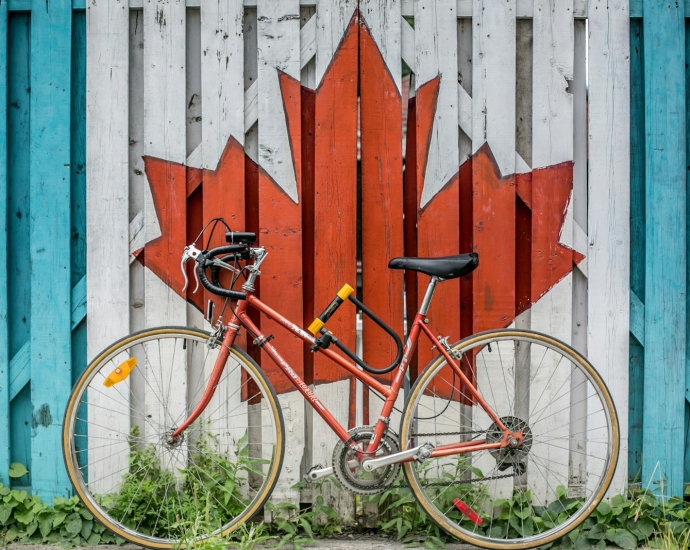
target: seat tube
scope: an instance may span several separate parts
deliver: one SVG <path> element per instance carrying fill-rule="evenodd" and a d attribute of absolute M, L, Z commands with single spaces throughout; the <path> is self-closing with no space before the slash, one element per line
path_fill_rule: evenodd
<path fill-rule="evenodd" d="M 426 316 L 432 298 L 437 284 L 439 282 L 439 278 L 436 276 L 431 276 L 431 277 L 420 306 L 419 313 Z"/>

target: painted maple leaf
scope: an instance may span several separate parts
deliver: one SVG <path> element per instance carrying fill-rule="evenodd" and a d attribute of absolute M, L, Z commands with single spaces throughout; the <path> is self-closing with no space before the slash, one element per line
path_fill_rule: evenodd
<path fill-rule="evenodd" d="M 419 108 L 410 111 L 416 118 L 417 147 L 414 167 L 423 199 L 417 204 L 419 215 L 432 218 L 449 193 L 458 193 L 460 197 L 460 252 L 475 250 L 481 255 L 480 268 L 462 281 L 461 312 L 463 331 L 468 333 L 508 326 L 518 314 L 526 310 L 568 274 L 584 257 L 559 241 L 572 191 L 573 164 L 568 162 L 520 174 L 501 174 L 489 146 L 485 144 L 445 182 L 425 183 L 440 77 L 421 85 L 414 100 Z M 214 217 L 222 217 L 239 230 L 236 223 L 257 224 L 257 216 L 246 209 L 244 193 L 257 193 L 258 186 L 267 191 L 265 200 L 284 211 L 287 217 L 301 208 L 302 189 L 314 189 L 313 180 L 320 173 L 314 168 L 313 145 L 310 170 L 303 166 L 303 157 L 293 151 L 303 151 L 302 121 L 306 118 L 313 120 L 340 101 L 338 85 L 356 86 L 344 76 L 352 71 L 352 50 L 360 45 L 378 52 L 381 86 L 397 92 L 396 86 L 361 15 L 356 11 L 318 89 L 314 91 L 301 87 L 299 81 L 277 71 L 287 134 L 291 145 L 292 172 L 289 181 L 282 181 L 246 156 L 243 147 L 234 137 L 230 137 L 215 169 L 196 169 L 155 157 L 144 157 L 145 168 L 161 233 L 136 253 L 137 258 L 175 292 L 201 310 L 205 299 L 214 299 L 219 307 L 222 300 L 207 293 L 192 294 L 193 286 L 183 293 L 184 279 L 179 266 L 183 248 L 196 237 L 204 221 Z M 284 266 L 275 257 L 263 267 L 264 277 L 281 277 Z M 278 372 L 268 372 L 279 393 L 293 389 Z M 287 227 L 270 228 L 288 239 L 302 239 Z M 334 133 L 323 137 L 334 142 L 318 144 L 323 148 L 337 150 Z M 507 239 L 513 244 L 495 254 L 493 245 Z M 334 380 L 349 378 L 347 372 L 334 368 Z M 217 247 L 224 241 L 219 233 L 212 244 Z M 332 203 L 333 215 L 337 216 L 337 203 Z M 270 304 L 277 297 L 263 297 Z"/>

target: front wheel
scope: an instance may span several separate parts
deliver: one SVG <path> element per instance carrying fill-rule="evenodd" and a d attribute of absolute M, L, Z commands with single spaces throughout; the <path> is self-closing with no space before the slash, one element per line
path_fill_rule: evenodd
<path fill-rule="evenodd" d="M 519 447 L 492 448 L 404 464 L 404 472 L 417 501 L 440 527 L 455 536 L 480 547 L 496 549 L 525 549 L 553 542 L 579 526 L 601 501 L 613 477 L 619 452 L 619 426 L 613 401 L 601 377 L 585 358 L 560 341 L 536 332 L 506 329 L 474 335 L 453 345 L 451 354 L 480 396 L 510 431 L 523 431 L 524 440 Z M 502 442 L 503 432 L 443 357 L 439 356 L 428 365 L 414 384 L 402 415 L 400 437 L 402 451 L 426 443 L 436 446 L 475 441 Z"/>
<path fill-rule="evenodd" d="M 233 346 L 213 397 L 200 417 L 176 439 L 170 436 L 200 401 L 222 345 L 204 331 L 179 327 L 163 327 L 137 333 L 116 342 L 97 356 L 77 381 L 67 405 L 63 433 L 63 451 L 69 477 L 79 497 L 92 514 L 109 529 L 132 543 L 151 548 L 168 548 L 188 545 L 211 536 L 227 534 L 251 518 L 264 504 L 276 483 L 284 455 L 285 439 L 282 415 L 274 390 L 259 367 L 245 352 Z"/>

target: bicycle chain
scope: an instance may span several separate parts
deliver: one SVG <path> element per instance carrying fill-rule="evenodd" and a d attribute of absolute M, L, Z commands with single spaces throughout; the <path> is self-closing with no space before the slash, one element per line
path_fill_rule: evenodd
<path fill-rule="evenodd" d="M 487 430 L 477 430 L 473 431 L 453 432 L 445 432 L 423 433 L 412 433 L 411 436 L 419 437 L 426 436 L 426 437 L 433 436 L 459 435 L 470 435 L 485 434 Z"/>

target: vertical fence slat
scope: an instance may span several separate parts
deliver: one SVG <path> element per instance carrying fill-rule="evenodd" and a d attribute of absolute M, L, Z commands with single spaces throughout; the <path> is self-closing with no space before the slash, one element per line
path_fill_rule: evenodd
<path fill-rule="evenodd" d="M 313 271 L 314 291 L 314 316 L 318 314 L 328 305 L 343 284 L 356 285 L 357 162 L 356 158 L 358 30 L 355 14 L 356 3 L 352 0 L 317 0 L 317 50 L 316 69 L 318 86 L 315 99 L 314 140 L 314 249 Z M 349 384 L 352 377 L 320 354 L 314 356 L 314 381 L 318 385 L 315 392 L 342 425 L 347 425 L 350 414 Z M 337 440 L 333 433 L 320 418 L 314 415 L 313 463 L 329 464 L 332 459 L 332 449 Z M 328 328 L 352 350 L 355 345 L 355 312 L 351 304 L 344 304 L 329 321 Z M 336 505 L 344 515 L 352 515 L 347 511 L 353 500 L 348 494 L 345 501 Z"/>
<path fill-rule="evenodd" d="M 472 289 L 471 323 L 463 330 L 469 329 L 469 334 L 505 326 L 513 320 L 515 309 L 515 196 L 516 88 L 516 1 L 508 1 L 497 5 L 481 1 L 474 4 L 472 37 L 473 41 L 472 86 L 472 149 L 474 153 L 469 170 L 462 170 L 460 184 L 464 204 L 463 213 L 471 214 L 471 224 L 463 220 L 463 241 L 469 238 L 474 251 L 480 255 L 479 268 L 471 275 Z M 476 376 L 480 387 L 485 387 L 493 379 L 506 378 L 499 354 L 483 354 L 481 366 L 477 365 Z M 514 403 L 515 384 L 509 373 L 506 382 L 491 389 L 496 405 Z M 492 498 L 511 498 L 513 482 L 509 480 L 496 482 L 492 490 Z M 496 465 L 490 456 L 481 458 L 472 463 L 486 473 Z M 478 407 L 473 407 L 468 412 L 476 426 L 483 413 Z M 515 353 L 513 343 L 506 343 L 499 352 L 511 356 Z M 469 228 L 469 236 L 464 234 Z"/>
<path fill-rule="evenodd" d="M 630 171 L 629 130 L 630 110 L 629 73 L 629 16 L 627 2 L 619 0 L 606 3 L 596 0 L 589 2 L 589 120 L 588 199 L 589 203 L 587 256 L 589 288 L 588 301 L 588 356 L 607 383 L 617 407 L 621 433 L 621 452 L 618 463 L 618 468 L 610 489 L 613 495 L 625 491 L 628 471 L 627 464 L 629 308 L 629 233 L 630 229 L 629 176 Z M 662 393 L 655 391 L 655 400 Z M 653 437 L 660 437 L 658 431 Z"/>
<path fill-rule="evenodd" d="M 364 303 L 398 333 L 402 335 L 403 309 L 403 271 L 387 269 L 388 261 L 403 254 L 402 161 L 401 38 L 402 20 L 399 2 L 378 2 L 366 0 L 359 3 L 363 21 L 360 29 L 359 44 L 360 67 L 361 187 L 362 294 Z M 393 362 L 396 352 L 395 344 L 365 315 L 363 322 L 363 358 L 370 365 L 381 368 Z M 377 407 L 383 404 L 376 399 Z M 393 379 L 390 373 L 385 379 Z"/>
<path fill-rule="evenodd" d="M 645 236 L 646 232 L 645 211 L 645 144 L 644 99 L 644 75 L 642 25 L 641 19 L 631 19 L 630 24 L 630 146 L 630 269 L 630 289 L 643 304 L 645 300 Z M 644 387 L 644 342 L 638 342 L 631 334 L 629 338 L 630 344 L 629 379 L 629 408 L 628 479 L 639 479 L 641 472 L 642 458 L 643 401 Z"/>
<path fill-rule="evenodd" d="M 70 210 L 70 83 L 72 6 L 69 0 L 58 0 L 47 4 L 33 3 L 31 13 L 31 163 L 30 186 L 32 216 L 30 221 L 31 297 L 31 377 L 35 382 L 31 388 L 35 428 L 32 447 L 32 481 L 39 496 L 49 499 L 56 495 L 68 495 L 70 487 L 63 464 L 54 458 L 62 456 L 61 434 L 62 416 L 71 387 L 71 351 L 70 218 L 67 214 Z"/>
<path fill-rule="evenodd" d="M 572 97 L 568 89 L 568 82 L 573 80 L 574 41 L 573 0 L 551 2 L 537 0 L 534 5 L 533 24 L 532 203 L 532 299 L 531 329 L 548 334 L 569 343 L 572 336 L 572 253 L 562 250 L 561 243 L 570 246 L 572 242 L 572 200 L 567 201 L 567 211 L 558 238 L 554 239 L 553 220 L 563 218 L 562 205 L 557 199 L 562 192 L 571 198 L 573 147 L 573 114 Z M 530 462 L 527 482 L 534 487 L 539 499 L 551 500 L 555 495 L 547 493 L 549 485 L 569 485 L 569 454 L 567 450 L 536 444 L 542 456 L 562 465 L 547 472 L 541 471 L 537 461 Z M 542 375 L 556 367 L 554 355 L 543 357 L 551 363 L 545 371 L 538 368 L 543 358 L 531 356 L 531 376 L 535 377 L 529 390 L 530 406 L 534 408 L 546 388 L 546 399 L 555 400 L 560 389 L 570 375 L 570 369 L 559 369 L 555 376 L 547 378 Z M 566 275 L 541 297 L 539 286 L 542 276 L 562 267 Z M 547 433 L 562 424 L 560 417 L 551 415 L 542 429 Z M 545 416 L 562 408 L 561 402 L 552 402 Z M 548 168 L 562 163 L 559 170 Z"/>
<path fill-rule="evenodd" d="M 421 258 L 457 254 L 459 250 L 459 231 L 458 224 L 459 198 L 457 174 L 459 165 L 458 132 L 457 33 L 456 2 L 449 0 L 435 2 L 420 0 L 415 5 L 415 68 L 416 101 L 415 114 L 416 119 L 417 217 L 417 253 Z M 434 325 L 453 341 L 460 337 L 460 322 L 457 306 L 443 307 L 439 304 L 460 304 L 460 285 L 458 279 L 445 281 L 437 288 L 430 312 Z M 430 361 L 433 353 L 429 342 L 422 336 L 418 350 L 418 367 L 420 372 Z M 418 296 L 421 301 L 429 278 L 418 274 Z"/>
<path fill-rule="evenodd" d="M 8 166 L 8 200 L 12 222 L 8 227 L 8 250 L 29 250 L 30 234 L 30 111 L 30 16 L 27 12 L 9 15 L 8 82 L 8 103 L 13 106 L 8 113 Z M 14 261 L 8 265 L 9 349 L 10 365 L 20 357 L 25 357 L 28 364 L 30 344 L 30 307 L 31 286 L 29 277 L 30 263 L 29 254 L 15 256 Z M 10 405 L 10 445 L 12 462 L 21 462 L 31 471 L 31 432 L 28 427 L 31 423 L 31 384 L 27 383 L 12 399 Z M 30 486 L 30 474 L 14 481 L 17 485 Z"/>
<path fill-rule="evenodd" d="M 651 477 L 657 462 L 661 461 L 661 471 L 655 475 L 656 483 L 663 475 L 666 495 L 683 495 L 683 469 L 684 447 L 678 443 L 684 439 L 686 288 L 686 269 L 685 228 L 686 224 L 685 77 L 685 33 L 684 6 L 657 0 L 644 1 L 643 11 L 645 130 L 646 140 L 645 159 L 646 203 L 645 346 L 643 444 L 643 462 L 642 479 L 645 484 Z M 616 118 L 617 128 L 627 124 L 627 109 Z M 617 56 L 625 44 L 622 36 L 611 53 Z M 656 258 L 660 249 L 664 251 L 664 262 Z M 627 71 L 622 75 L 621 82 L 627 82 Z M 612 304 L 606 309 L 615 311 Z M 590 145 L 593 156 L 596 150 Z M 596 120 L 590 110 L 591 120 Z M 597 318 L 593 310 L 592 319 Z"/>
<path fill-rule="evenodd" d="M 88 334 L 87 355 L 90 361 L 107 346 L 130 333 L 129 302 L 129 166 L 129 10 L 126 2 L 88 4 L 87 9 L 87 176 L 87 328 Z M 112 430 L 125 433 L 129 432 L 128 401 L 115 401 L 110 393 L 89 392 L 89 404 L 101 419 L 104 411 L 111 411 L 107 422 L 100 422 L 104 427 L 89 426 L 89 435 L 106 439 Z M 107 474 L 126 468 L 128 457 L 126 440 L 118 445 L 92 447 L 88 453 L 90 480 L 104 479 L 102 490 L 108 489 L 115 482 Z M 110 455 L 116 462 L 103 460 Z"/>
<path fill-rule="evenodd" d="M 258 197 L 260 238 L 270 255 L 263 269 L 261 296 L 266 303 L 275 305 L 296 324 L 302 326 L 302 259 L 301 152 L 300 27 L 300 9 L 298 0 L 278 2 L 263 0 L 257 4 L 257 21 L 259 144 L 259 182 Z M 300 478 L 300 469 L 304 444 L 304 406 L 301 394 L 293 391 L 290 383 L 265 353 L 262 358 L 263 370 L 271 374 L 276 388 L 281 394 L 280 400 L 286 422 L 287 442 L 285 462 L 274 495 L 277 500 L 299 503 L 300 492 L 291 488 Z M 262 319 L 263 334 L 274 334 L 281 353 L 299 375 L 303 376 L 303 342 L 289 334 L 274 321 Z"/>
<path fill-rule="evenodd" d="M 150 189 L 145 189 L 145 230 L 148 244 L 146 254 L 157 255 L 170 279 L 179 273 L 180 254 L 186 244 L 186 170 L 183 163 L 186 159 L 186 119 L 185 84 L 186 8 L 184 3 L 173 0 L 147 0 L 144 5 L 143 16 L 145 42 L 144 55 L 144 152 L 146 156 L 146 173 Z M 162 325 L 187 325 L 187 302 L 147 267 L 145 271 L 145 318 L 147 327 Z M 165 373 L 163 378 L 169 379 L 172 386 L 170 395 L 185 396 L 187 383 L 186 358 L 179 356 L 175 365 L 163 358 L 147 357 L 147 387 L 156 387 L 157 360 L 172 370 L 172 376 Z M 146 411 L 157 421 L 164 422 L 163 412 L 153 396 L 147 390 L 145 400 Z M 165 193 L 166 208 L 155 209 L 153 193 Z M 168 392 L 167 386 L 161 381 L 162 391 Z M 172 411 L 173 418 L 181 413 Z M 162 235 L 161 239 L 150 242 Z"/>
<path fill-rule="evenodd" d="M 8 232 L 8 140 L 7 108 L 8 102 L 8 45 L 9 41 L 8 14 L 8 2 L 3 2 L 0 6 L 0 264 L 2 271 L 0 275 L 0 434 L 3 434 L 0 444 L 0 484 L 9 485 L 9 478 L 7 473 L 10 463 L 10 444 L 9 431 L 10 427 L 9 366 L 8 315 L 8 272 L 7 268 Z"/>

